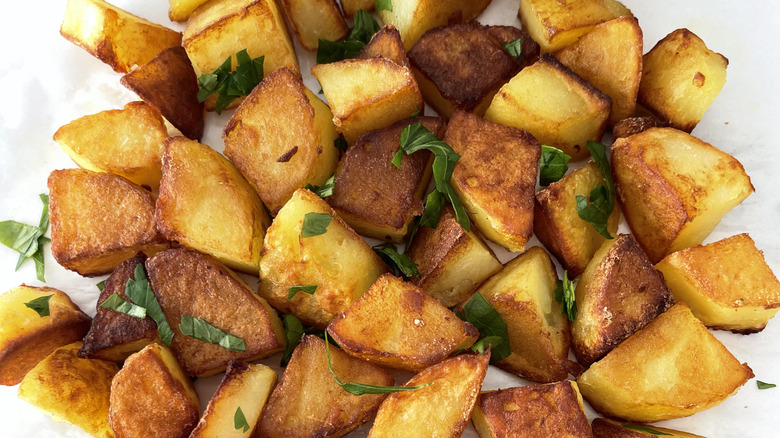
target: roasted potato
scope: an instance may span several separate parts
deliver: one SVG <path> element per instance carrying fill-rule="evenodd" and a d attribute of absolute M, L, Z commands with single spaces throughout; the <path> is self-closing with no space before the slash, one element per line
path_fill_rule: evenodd
<path fill-rule="evenodd" d="M 281 4 L 291 28 L 303 48 L 310 51 L 317 50 L 320 39 L 332 41 L 338 41 L 347 36 L 349 29 L 342 15 L 336 0 L 280 0 Z"/>
<path fill-rule="evenodd" d="M 628 137 L 632 135 L 640 133 L 651 128 L 664 126 L 656 119 L 649 116 L 639 116 L 637 117 L 632 117 L 624 119 L 616 123 L 612 128 L 612 133 L 613 141 L 622 138 Z"/>
<path fill-rule="evenodd" d="M 374 0 L 340 0 L 341 6 L 345 15 L 350 18 L 359 10 L 364 10 L 371 13 L 374 9 L 375 4 Z"/>
<path fill-rule="evenodd" d="M 56 349 L 81 339 L 90 327 L 91 319 L 78 308 L 64 292 L 48 287 L 32 287 L 23 284 L 0 295 L 0 385 L 11 386 L 18 384 L 29 371 Z M 48 301 L 49 316 L 42 316 L 24 304 L 40 298 L 51 296 Z"/>
<path fill-rule="evenodd" d="M 168 16 L 171 21 L 177 21 L 181 22 L 186 21 L 189 16 L 200 6 L 209 0 L 169 0 L 169 12 Z"/>
<path fill-rule="evenodd" d="M 639 134 L 616 140 L 611 149 L 613 174 L 617 193 L 624 216 L 638 242 L 653 263 L 657 263 L 667 254 L 702 242 L 710 233 L 726 213 L 741 202 L 754 191 L 749 177 L 740 163 L 732 156 L 697 138 L 672 128 L 651 128 Z"/>
<path fill-rule="evenodd" d="M 686 303 L 696 317 L 709 327 L 729 330 L 740 333 L 749 333 L 761 331 L 780 308 L 780 283 L 766 262 L 762 252 L 756 248 L 754 241 L 746 234 L 740 234 L 704 246 L 698 245 L 672 253 L 655 266 L 662 272 L 676 300 Z"/>
<path fill-rule="evenodd" d="M 187 375 L 192 376 L 208 376 L 223 371 L 231 359 L 253 361 L 276 353 L 284 347 L 284 331 L 281 321 L 265 300 L 255 294 L 239 277 L 211 256 L 180 248 L 159 253 L 147 260 L 146 265 L 150 285 L 174 333 L 171 349 Z M 179 328 L 181 320 L 184 315 L 202 319 L 213 326 L 243 340 L 244 351 L 232 351 L 220 345 L 211 344 L 183 334 Z"/>
<path fill-rule="evenodd" d="M 82 169 L 53 170 L 48 179 L 48 186 L 50 193 L 51 247 L 52 254 L 59 264 L 84 276 L 94 276 L 110 273 L 120 264 L 140 252 L 151 255 L 168 247 L 167 241 L 157 232 L 154 217 L 154 198 L 149 192 L 118 175 L 94 172 Z"/>
<path fill-rule="evenodd" d="M 656 437 L 660 435 L 669 436 L 673 438 L 706 438 L 701 436 L 661 427 L 636 424 L 631 424 L 603 418 L 595 418 L 592 423 L 593 438 L 635 438 Z"/>
<path fill-rule="evenodd" d="M 166 139 L 163 157 L 163 175 L 155 212 L 157 227 L 164 236 L 185 246 L 211 255 L 232 268 L 251 274 L 257 275 L 263 236 L 270 220 L 256 192 L 231 162 L 209 147 L 183 137 Z"/>
<path fill-rule="evenodd" d="M 393 26 L 388 24 L 384 26 L 372 36 L 368 44 L 365 45 L 355 57 L 361 59 L 369 59 L 378 56 L 388 59 L 402 66 L 409 67 L 409 62 L 398 30 Z M 421 113 L 424 108 L 420 108 Z"/>

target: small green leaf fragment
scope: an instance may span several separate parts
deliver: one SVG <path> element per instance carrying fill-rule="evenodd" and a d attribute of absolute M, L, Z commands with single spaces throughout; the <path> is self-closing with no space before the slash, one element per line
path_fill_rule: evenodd
<path fill-rule="evenodd" d="M 348 143 L 346 141 L 343 137 L 339 137 L 334 140 L 334 146 L 339 150 L 343 152 L 345 152 L 346 151 L 348 147 Z"/>
<path fill-rule="evenodd" d="M 284 328 L 285 326 L 285 336 L 286 340 L 285 347 L 281 361 L 279 366 L 286 366 L 288 363 L 295 349 L 299 343 L 304 333 L 304 328 L 300 320 L 293 315 L 286 314 L 283 318 Z"/>
<path fill-rule="evenodd" d="M 320 198 L 324 199 L 333 195 L 333 191 L 335 186 L 335 173 L 329 179 L 324 182 L 322 186 L 315 186 L 308 183 L 305 187 L 306 189 L 311 191 L 318 195 Z"/>
<path fill-rule="evenodd" d="M 182 314 L 179 329 L 183 335 L 208 343 L 221 346 L 226 349 L 232 351 L 245 352 L 246 350 L 243 339 L 220 329 L 212 325 L 203 319 Z"/>
<path fill-rule="evenodd" d="M 102 292 L 104 290 L 106 281 L 104 280 L 96 284 L 96 286 L 98 289 L 98 290 Z"/>
<path fill-rule="evenodd" d="M 327 228 L 333 219 L 328 213 L 321 213 L 311 212 L 306 214 L 305 214 L 301 231 L 300 237 L 305 238 L 321 235 L 327 232 Z"/>
<path fill-rule="evenodd" d="M 125 295 L 135 304 L 146 309 L 146 314 L 156 322 L 159 336 L 166 346 L 170 346 L 174 335 L 169 323 L 157 299 L 152 290 L 147 278 L 143 263 L 138 263 L 134 270 L 134 278 L 128 279 L 125 288 Z"/>
<path fill-rule="evenodd" d="M 767 383 L 759 380 L 756 380 L 757 386 L 758 389 L 761 390 L 773 388 L 777 387 L 776 386 L 776 384 L 771 383 Z"/>
<path fill-rule="evenodd" d="M 396 246 L 390 243 L 384 243 L 371 248 L 391 267 L 391 268 L 396 276 L 400 273 L 407 277 L 419 277 L 418 265 L 412 261 L 408 255 L 399 253 Z"/>
<path fill-rule="evenodd" d="M 545 145 L 541 145 L 540 172 L 540 186 L 546 186 L 561 179 L 568 170 L 568 162 L 572 158 L 557 148 Z"/>
<path fill-rule="evenodd" d="M 503 47 L 506 52 L 516 60 L 522 57 L 522 53 L 523 39 L 521 36 L 520 38 L 513 40 L 503 44 Z"/>
<path fill-rule="evenodd" d="M 314 294 L 318 286 L 316 285 L 311 285 L 301 286 L 297 285 L 295 286 L 291 286 L 288 290 L 288 300 L 293 298 L 298 292 L 304 292 L 310 295 Z"/>
<path fill-rule="evenodd" d="M 53 295 L 43 296 L 39 297 L 25 303 L 24 302 L 25 306 L 35 311 L 41 317 L 50 316 L 50 310 L 49 305 L 50 299 L 54 296 Z"/>
<path fill-rule="evenodd" d="M 509 342 L 507 324 L 499 313 L 484 297 L 480 292 L 477 292 L 463 308 L 463 310 L 457 316 L 475 326 L 478 330 L 480 334 L 480 340 L 471 348 L 475 351 L 483 352 L 488 343 L 491 347 L 491 362 L 498 362 L 511 354 Z"/>
<path fill-rule="evenodd" d="M 347 37 L 344 41 L 338 42 L 320 39 L 318 43 L 318 48 L 315 61 L 319 64 L 326 64 L 352 58 L 368 43 L 373 35 L 380 29 L 379 25 L 370 14 L 363 10 L 358 10 L 355 14 L 353 20 L 354 23 Z"/>
<path fill-rule="evenodd" d="M 376 11 L 378 12 L 384 10 L 391 11 L 392 13 L 393 9 L 392 4 L 392 0 L 375 0 L 374 6 Z"/>
<path fill-rule="evenodd" d="M 574 287 L 574 283 L 568 279 L 568 272 L 564 269 L 563 280 L 558 280 L 554 294 L 555 300 L 562 303 L 562 314 L 564 314 L 570 322 L 574 322 L 577 312 L 577 307 L 575 299 Z"/>
<path fill-rule="evenodd" d="M 236 411 L 234 415 L 234 428 L 237 430 L 241 429 L 244 434 L 250 429 L 250 427 L 240 406 L 239 406 Z"/>
<path fill-rule="evenodd" d="M 145 308 L 136 305 L 124 299 L 116 293 L 114 293 L 101 303 L 100 307 L 115 311 L 130 316 L 141 319 L 145 318 L 147 313 Z"/>

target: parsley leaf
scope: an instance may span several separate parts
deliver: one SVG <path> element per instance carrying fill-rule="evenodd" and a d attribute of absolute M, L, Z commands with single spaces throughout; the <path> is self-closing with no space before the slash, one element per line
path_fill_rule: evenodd
<path fill-rule="evenodd" d="M 96 284 L 96 286 L 98 289 L 98 290 L 102 292 L 104 290 L 105 286 L 106 280 L 104 280 Z"/>
<path fill-rule="evenodd" d="M 507 324 L 499 313 L 484 297 L 479 291 L 466 304 L 463 309 L 457 316 L 473 325 L 479 330 L 480 338 L 477 343 L 472 346 L 472 350 L 482 353 L 487 345 L 491 345 L 491 362 L 498 362 L 511 354 L 507 329 Z"/>
<path fill-rule="evenodd" d="M 406 277 L 410 277 L 414 276 L 419 277 L 418 265 L 414 263 L 408 255 L 398 253 L 396 246 L 390 243 L 385 243 L 371 247 L 391 268 L 395 276 L 402 274 Z"/>
<path fill-rule="evenodd" d="M 222 330 L 210 324 L 203 319 L 182 314 L 179 329 L 184 335 L 215 345 L 219 345 L 228 350 L 232 351 L 245 352 L 246 348 L 243 339 Z"/>
<path fill-rule="evenodd" d="M 375 0 L 374 5 L 376 11 L 378 12 L 382 10 L 393 11 L 392 0 Z"/>
<path fill-rule="evenodd" d="M 316 236 L 326 233 L 327 227 L 332 222 L 332 217 L 326 213 L 321 213 L 311 212 L 305 214 L 301 231 L 300 237 L 304 238 Z"/>
<path fill-rule="evenodd" d="M 99 307 L 108 309 L 137 318 L 142 319 L 146 317 L 146 309 L 136 305 L 124 299 L 116 293 L 114 293 L 99 305 L 101 306 Z"/>
<path fill-rule="evenodd" d="M 379 25 L 370 14 L 363 10 L 358 10 L 355 14 L 353 19 L 354 23 L 346 39 L 341 42 L 336 42 L 320 39 L 318 45 L 316 60 L 317 64 L 325 64 L 335 62 L 354 57 L 370 40 L 373 35 L 380 29 Z"/>
<path fill-rule="evenodd" d="M 24 303 L 26 307 L 31 309 L 38 313 L 40 317 L 45 317 L 50 315 L 49 302 L 53 295 L 51 295 L 38 297 L 28 302 Z"/>
<path fill-rule="evenodd" d="M 0 222 L 0 243 L 19 253 L 19 257 L 15 269 L 17 271 L 26 259 L 31 258 L 35 262 L 36 270 L 36 276 L 39 281 L 45 282 L 44 271 L 43 245 L 50 242 L 50 239 L 43 236 L 46 232 L 49 226 L 49 197 L 45 194 L 40 194 L 39 196 L 43 204 L 43 208 L 39 224 L 37 227 L 10 220 Z"/>
<path fill-rule="evenodd" d="M 305 185 L 305 189 L 309 190 L 317 194 L 320 198 L 324 199 L 333 195 L 333 191 L 335 186 L 335 174 L 334 174 L 320 186 L 316 186 L 309 184 Z"/>
<path fill-rule="evenodd" d="M 507 42 L 502 45 L 505 51 L 516 60 L 520 58 L 522 55 L 523 38 L 521 37 L 514 40 Z"/>
<path fill-rule="evenodd" d="M 562 303 L 562 314 L 566 315 L 570 322 L 574 322 L 577 312 L 577 306 L 575 300 L 574 283 L 568 279 L 568 272 L 564 269 L 563 280 L 558 280 L 555 291 L 554 292 L 555 300 Z"/>
<path fill-rule="evenodd" d="M 250 429 L 250 427 L 242 411 L 240 405 L 236 411 L 234 415 L 234 428 L 237 430 L 242 429 L 242 432 L 245 433 Z"/>
<path fill-rule="evenodd" d="M 232 59 L 231 55 L 212 74 L 203 74 L 198 77 L 199 91 L 197 95 L 198 102 L 203 102 L 213 94 L 218 93 L 215 105 L 215 111 L 219 114 L 235 99 L 242 96 L 246 96 L 262 81 L 264 73 L 263 68 L 264 56 L 251 59 L 246 49 L 236 53 L 237 68 L 232 72 Z"/>
<path fill-rule="evenodd" d="M 539 182 L 541 186 L 547 186 L 563 177 L 568 170 L 568 162 L 572 158 L 557 148 L 545 145 L 541 145 L 540 172 L 540 178 Z"/>
<path fill-rule="evenodd" d="M 603 178 L 603 184 L 601 183 L 592 189 L 589 195 L 589 203 L 583 195 L 576 195 L 576 206 L 579 217 L 584 220 L 592 224 L 597 231 L 604 237 L 608 239 L 614 238 L 609 233 L 607 229 L 608 225 L 608 220 L 615 206 L 615 190 L 610 168 L 610 165 L 606 155 L 606 147 L 602 144 L 598 142 L 588 141 L 587 146 L 595 162 L 601 170 Z"/>
<path fill-rule="evenodd" d="M 317 285 L 311 285 L 301 286 L 297 285 L 295 286 L 291 286 L 288 290 L 288 300 L 292 299 L 298 292 L 304 292 L 308 294 L 313 295 L 318 287 Z"/>
<path fill-rule="evenodd" d="M 758 380 L 756 381 L 758 389 L 762 390 L 766 389 L 775 388 L 776 386 L 776 384 L 768 383 Z"/>
<path fill-rule="evenodd" d="M 624 424 L 620 425 L 624 428 L 643 432 L 650 433 L 657 436 L 672 436 L 671 434 L 663 432 L 644 426 L 635 425 L 629 424 Z"/>
<path fill-rule="evenodd" d="M 159 336 L 165 345 L 170 346 L 174 334 L 147 279 L 143 263 L 138 263 L 135 268 L 134 273 L 134 277 L 127 280 L 125 291 L 126 296 L 135 304 L 146 309 L 146 313 L 156 322 Z"/>
<path fill-rule="evenodd" d="M 294 350 L 299 343 L 304 333 L 304 329 L 300 320 L 293 315 L 286 314 L 283 318 L 286 342 L 282 358 L 279 366 L 286 366 L 289 362 Z"/>

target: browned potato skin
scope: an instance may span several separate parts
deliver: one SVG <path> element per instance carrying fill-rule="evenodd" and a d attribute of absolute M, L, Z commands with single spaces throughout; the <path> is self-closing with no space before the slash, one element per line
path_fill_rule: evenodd
<path fill-rule="evenodd" d="M 64 268 L 75 271 L 84 276 L 95 276 L 110 273 L 120 264 L 141 251 L 150 255 L 165 249 L 168 245 L 165 240 L 157 231 L 154 219 L 155 200 L 149 192 L 120 176 L 107 173 L 98 173 L 82 169 L 53 170 L 48 180 L 50 195 L 51 247 L 52 255 Z"/>
<path fill-rule="evenodd" d="M 581 396 L 575 382 L 570 380 L 557 383 L 542 385 L 534 385 L 482 392 L 477 400 L 472 417 L 475 426 L 481 438 L 497 438 L 502 437 L 525 438 L 588 438 L 593 436 L 589 422 L 584 410 Z"/>
<path fill-rule="evenodd" d="M 642 132 L 651 128 L 664 126 L 661 122 L 651 117 L 645 116 L 640 116 L 638 117 L 632 117 L 624 119 L 616 123 L 612 128 L 612 133 L 613 141 L 621 138 L 625 138 Z"/>
<path fill-rule="evenodd" d="M 200 140 L 203 134 L 204 126 L 204 104 L 198 101 L 197 96 L 199 89 L 197 78 L 185 50 L 178 46 L 163 50 L 149 62 L 123 76 L 120 82 L 144 100 L 158 109 L 162 115 L 166 119 L 183 134 L 191 139 Z"/>
<path fill-rule="evenodd" d="M 433 155 L 428 151 L 420 151 L 402 158 L 400 170 L 392 162 L 393 157 L 399 149 L 401 133 L 404 127 L 419 122 L 426 128 L 438 136 L 442 136 L 444 125 L 442 118 L 418 117 L 398 122 L 389 127 L 369 132 L 363 135 L 346 152 L 338 165 L 333 195 L 325 199 L 341 217 L 360 234 L 401 244 L 409 230 L 413 219 L 424 211 L 422 198 L 430 180 Z"/>
<path fill-rule="evenodd" d="M 613 348 L 661 314 L 668 310 L 674 303 L 674 299 L 666 285 L 662 274 L 655 269 L 632 235 L 621 234 L 614 239 L 606 241 L 593 256 L 576 287 L 575 294 L 578 311 L 571 328 L 574 352 L 579 363 L 586 367 L 605 355 Z"/>
<path fill-rule="evenodd" d="M 375 5 L 374 0 L 340 0 L 341 5 L 343 10 L 346 17 L 352 18 L 355 13 L 360 9 L 364 10 L 369 13 L 373 11 Z"/>
<path fill-rule="evenodd" d="M 150 284 L 174 333 L 171 348 L 187 376 L 208 376 L 223 371 L 231 359 L 251 361 L 274 354 L 284 347 L 284 330 L 276 312 L 260 297 L 254 294 L 248 286 L 226 267 L 211 257 L 194 251 L 179 248 L 162 252 L 147 260 L 146 265 Z M 199 318 L 244 340 L 246 352 L 230 351 L 218 345 L 210 344 L 182 334 L 179 329 L 182 314 Z"/>
<path fill-rule="evenodd" d="M 66 294 L 56 289 L 45 287 L 34 287 L 22 285 L 0 295 L 0 385 L 11 386 L 18 384 L 29 371 L 56 349 L 81 339 L 90 327 L 91 319 L 78 308 Z M 23 304 L 35 298 L 54 295 L 49 301 L 50 317 L 41 317 L 34 311 Z"/>
<path fill-rule="evenodd" d="M 374 34 L 369 42 L 355 57 L 361 59 L 369 59 L 378 56 L 388 59 L 402 66 L 409 67 L 409 61 L 398 31 L 392 24 L 387 24 Z M 420 113 L 422 113 L 424 109 L 420 107 Z M 373 2 L 371 6 L 373 9 Z"/>
<path fill-rule="evenodd" d="M 290 438 L 323 437 L 342 437 L 370 419 L 387 395 L 381 394 L 357 396 L 350 394 L 341 388 L 328 370 L 325 342 L 314 335 L 305 335 L 295 350 L 279 384 L 271 395 L 252 438 L 263 438 L 286 437 Z M 348 355 L 331 344 L 329 351 L 333 371 L 341 381 L 386 386 L 393 385 L 393 379 L 385 370 Z"/>
<path fill-rule="evenodd" d="M 592 423 L 592 429 L 594 438 L 639 438 L 656 437 L 659 435 L 648 432 L 630 429 L 623 426 L 625 423 L 603 418 L 595 418 Z M 701 436 L 661 427 L 654 426 L 648 426 L 640 424 L 633 424 L 633 426 L 648 427 L 656 431 L 661 432 L 674 438 L 706 438 Z"/>
<path fill-rule="evenodd" d="M 319 39 L 337 41 L 347 36 L 349 29 L 335 0 L 280 0 L 281 5 L 284 10 L 291 29 L 304 49 L 311 51 L 317 50 Z"/>
<path fill-rule="evenodd" d="M 145 254 L 140 253 L 134 257 L 123 262 L 107 279 L 96 304 L 96 314 L 91 326 L 84 339 L 83 344 L 78 353 L 80 357 L 85 357 L 122 363 L 130 354 L 137 352 L 150 343 L 158 339 L 156 323 L 148 316 L 143 319 L 133 317 L 99 306 L 114 293 L 126 300 L 129 300 L 125 292 L 127 281 L 134 278 L 134 270 L 139 263 L 143 264 L 147 258 Z"/>
<path fill-rule="evenodd" d="M 349 354 L 380 366 L 416 372 L 441 361 L 455 351 L 469 348 L 479 337 L 479 331 L 468 322 L 461 321 L 456 315 L 433 298 L 415 286 L 389 274 L 385 274 L 358 300 L 328 326 L 328 332 L 343 350 Z M 387 327 L 395 327 L 391 332 Z"/>
<path fill-rule="evenodd" d="M 533 234 L 533 202 L 538 172 L 541 147 L 534 137 L 522 130 L 488 122 L 473 114 L 458 111 L 454 114 L 448 126 L 444 139 L 461 157 L 456 164 L 451 181 L 456 193 L 462 202 L 471 220 L 487 238 L 503 246 L 510 251 L 521 251 Z"/>

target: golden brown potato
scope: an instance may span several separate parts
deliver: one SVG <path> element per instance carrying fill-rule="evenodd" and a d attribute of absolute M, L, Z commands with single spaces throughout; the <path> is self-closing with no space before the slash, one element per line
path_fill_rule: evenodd
<path fill-rule="evenodd" d="M 410 379 L 404 386 L 409 387 L 428 385 L 419 389 L 390 394 L 381 405 L 368 436 L 374 438 L 403 436 L 408 437 L 460 437 L 467 424 L 488 368 L 490 354 L 461 354 L 425 369 Z"/>
<path fill-rule="evenodd" d="M 593 29 L 571 44 L 552 54 L 574 72 L 595 86 L 610 97 L 612 101 L 612 107 L 608 122 L 609 126 L 634 115 L 638 91 L 642 73 L 643 35 L 636 17 L 624 16 L 596 25 Z"/>
<path fill-rule="evenodd" d="M 516 387 L 495 391 L 482 392 L 477 400 L 472 416 L 473 423 L 481 438 L 511 437 L 516 438 L 577 438 L 592 437 L 590 425 L 584 411 L 582 399 L 576 383 L 571 380 L 545 385 L 533 385 L 522 387 Z"/>
<path fill-rule="evenodd" d="M 655 269 L 632 235 L 622 234 L 613 239 L 605 241 L 588 264 L 576 287 L 575 300 L 578 309 L 575 320 L 571 326 L 573 348 L 579 363 L 586 367 L 606 354 L 613 348 L 661 314 L 668 310 L 674 303 L 674 299 L 666 285 L 663 275 Z"/>
<path fill-rule="evenodd" d="M 401 244 L 409 232 L 413 219 L 423 212 L 423 196 L 430 180 L 433 154 L 426 150 L 403 156 L 400 169 L 392 164 L 393 157 L 399 149 L 401 133 L 404 127 L 419 122 L 428 130 L 441 137 L 443 132 L 444 124 L 442 119 L 431 117 L 419 117 L 400 121 L 389 127 L 369 132 L 361 136 L 359 140 L 347 150 L 339 164 L 332 195 L 326 200 L 342 218 L 360 234 Z"/>
<path fill-rule="evenodd" d="M 153 343 L 128 358 L 123 367 L 115 376 L 111 384 L 110 401 L 108 420 L 116 438 L 154 437 L 165 438 L 187 438 L 199 420 L 199 400 L 191 381 L 182 371 L 174 356 L 166 347 Z"/>
<path fill-rule="evenodd" d="M 567 378 L 569 374 L 578 375 L 582 368 L 568 359 L 570 344 L 569 322 L 561 311 L 561 304 L 554 299 L 557 277 L 555 268 L 548 254 L 541 247 L 533 247 L 508 263 L 501 271 L 491 277 L 480 286 L 480 291 L 485 298 L 500 314 L 507 325 L 511 354 L 496 364 L 500 368 L 529 380 L 544 383 L 559 381 Z"/>
<path fill-rule="evenodd" d="M 102 0 L 68 0 L 65 10 L 65 15 L 60 30 L 61 35 L 113 68 L 116 72 L 127 73 L 136 65 L 140 66 L 147 63 L 163 49 L 180 46 L 182 38 L 181 33 L 143 19 L 107 3 Z"/>
<path fill-rule="evenodd" d="M 525 68 L 500 89 L 493 99 L 485 113 L 485 120 L 527 130 L 541 143 L 559 148 L 576 160 L 581 160 L 588 156 L 586 145 L 588 140 L 599 141 L 605 129 L 612 103 L 608 96 L 574 73 L 550 55 L 544 55 L 534 64 Z"/>
<path fill-rule="evenodd" d="M 698 124 L 707 109 L 718 95 L 725 84 L 728 61 L 723 55 L 709 50 L 701 39 L 687 29 L 678 29 L 669 34 L 644 56 L 644 63 L 638 98 L 641 104 L 672 127 L 689 132 Z"/>
<path fill-rule="evenodd" d="M 328 332 L 343 350 L 349 354 L 380 366 L 416 372 L 441 361 L 454 352 L 468 348 L 479 338 L 479 331 L 469 323 L 462 321 L 450 310 L 415 286 L 389 274 L 385 274 L 358 300 L 328 326 Z"/>
<path fill-rule="evenodd" d="M 364 133 L 389 126 L 398 121 L 405 119 L 423 107 L 422 95 L 413 76 L 408 68 L 385 58 L 373 58 L 369 59 L 352 59 L 326 64 L 318 64 L 312 67 L 312 73 L 320 83 L 333 113 L 333 121 L 338 131 L 343 134 L 348 143 L 352 144 Z"/>
<path fill-rule="evenodd" d="M 98 173 L 82 169 L 53 170 L 48 180 L 50 195 L 51 247 L 52 254 L 59 264 L 84 276 L 94 276 L 110 273 L 120 264 L 140 252 L 150 255 L 165 249 L 168 245 L 163 237 L 157 232 L 154 217 L 154 199 L 149 192 L 120 176 L 107 173 Z"/>
<path fill-rule="evenodd" d="M 409 67 L 409 62 L 398 30 L 392 25 L 389 24 L 384 26 L 372 36 L 368 44 L 362 48 L 355 57 L 361 59 L 369 59 L 378 56 L 388 59 L 402 66 Z M 424 108 L 420 108 L 421 113 Z"/>
<path fill-rule="evenodd" d="M 646 116 L 642 116 L 638 117 L 632 117 L 624 119 L 614 124 L 612 128 L 612 133 L 613 141 L 622 138 L 628 137 L 632 135 L 640 133 L 650 128 L 663 126 L 661 123 L 652 117 Z"/>
<path fill-rule="evenodd" d="M 688 416 L 717 405 L 734 393 L 748 380 L 754 376 L 747 364 L 741 364 L 706 328 L 690 311 L 684 303 L 678 303 L 614 349 L 602 359 L 594 364 L 576 380 L 582 394 L 595 409 L 605 415 L 636 422 L 651 422 Z"/>
<path fill-rule="evenodd" d="M 108 422 L 109 404 L 109 396 L 112 379 L 118 371 L 117 365 L 107 361 L 79 358 L 77 353 L 82 343 L 77 342 L 59 348 L 46 357 L 24 376 L 18 391 L 19 398 L 44 411 L 55 419 L 76 425 L 95 437 L 110 438 L 114 437 Z"/>
<path fill-rule="evenodd" d="M 320 40 L 338 41 L 347 36 L 349 29 L 340 11 L 338 3 L 334 0 L 281 0 L 280 2 L 291 28 L 303 48 L 310 51 L 316 51 Z"/>
<path fill-rule="evenodd" d="M 740 234 L 704 246 L 698 245 L 668 255 L 655 267 L 663 274 L 675 299 L 686 303 L 696 317 L 709 327 L 729 330 L 740 333 L 760 332 L 780 308 L 780 283 L 766 262 L 762 253 L 747 234 Z"/>
<path fill-rule="evenodd" d="M 591 190 L 602 181 L 603 176 L 598 166 L 592 161 L 566 175 L 560 180 L 537 192 L 535 200 L 534 221 L 534 232 L 547 249 L 552 253 L 569 273 L 569 278 L 577 277 L 584 271 L 591 258 L 606 239 L 590 224 L 579 217 L 576 208 L 576 194 L 588 197 Z M 609 218 L 607 229 L 611 236 L 615 236 L 620 218 L 620 210 L 616 207 Z"/>
<path fill-rule="evenodd" d="M 157 108 L 162 115 L 167 120 L 184 135 L 192 139 L 200 140 L 203 134 L 204 126 L 204 106 L 197 98 L 199 86 L 191 64 L 183 47 L 176 46 L 162 51 L 149 62 L 121 77 L 121 83 L 134 92 L 145 101 Z"/>
<path fill-rule="evenodd" d="M 332 121 L 332 114 L 327 106 L 305 87 L 301 79 L 288 69 L 283 67 L 269 74 L 239 106 L 224 129 L 225 154 L 255 188 L 273 216 L 289 200 L 295 190 L 309 184 L 320 186 L 332 175 L 338 162 L 339 153 L 333 142 L 338 136 Z"/>
<path fill-rule="evenodd" d="M 167 136 L 167 130 L 159 111 L 153 106 L 144 102 L 129 102 L 122 110 L 110 110 L 79 118 L 59 128 L 53 138 L 62 148 L 80 167 L 97 172 L 108 172 L 120 175 L 136 184 L 158 190 L 161 176 L 161 160 L 164 140 Z"/>
<path fill-rule="evenodd" d="M 261 413 L 277 381 L 277 375 L 275 371 L 263 364 L 249 364 L 232 360 L 228 364 L 226 373 L 216 391 L 212 397 L 197 426 L 190 434 L 190 438 L 209 438 L 218 436 L 224 438 L 250 438 L 260 418 Z M 235 420 L 239 409 L 245 421 L 245 427 L 241 427 Z"/>
<path fill-rule="evenodd" d="M 263 412 L 253 437 L 258 438 L 291 437 L 342 437 L 370 419 L 384 398 L 385 394 L 354 396 L 340 387 L 329 370 L 325 342 L 313 335 L 305 335 L 295 350 L 277 387 L 273 392 Z M 330 345 L 329 352 L 333 371 L 341 381 L 383 386 L 393 385 L 393 378 L 384 370 L 348 355 L 336 347 Z"/>
<path fill-rule="evenodd" d="M 618 197 L 627 222 L 640 245 L 653 263 L 657 263 L 667 254 L 702 242 L 710 233 L 726 213 L 741 202 L 754 191 L 749 177 L 740 163 L 732 156 L 697 138 L 672 128 L 652 128 L 639 134 L 616 140 L 611 149 L 613 174 Z M 695 154 L 696 160 L 690 159 Z"/>
<path fill-rule="evenodd" d="M 571 44 L 598 24 L 622 16 L 632 16 L 631 12 L 617 0 L 595 0 L 573 1 L 545 0 L 521 0 L 518 13 L 523 29 L 527 30 L 536 42 L 540 44 L 543 53 L 552 52 Z"/>
<path fill-rule="evenodd" d="M 305 189 L 299 189 L 279 212 L 265 237 L 260 266 L 260 283 L 257 293 L 282 312 L 295 314 L 305 324 L 325 328 L 335 316 L 344 311 L 366 291 L 387 268 L 380 258 L 356 232 L 351 228 L 318 196 Z M 307 237 L 300 237 L 306 215 L 311 213 L 326 214 L 331 217 L 324 234 Z M 316 285 L 314 294 L 298 293 L 289 299 L 290 287 Z"/>
<path fill-rule="evenodd" d="M 149 282 L 174 333 L 171 348 L 187 376 L 208 376 L 223 371 L 231 359 L 253 361 L 276 353 L 284 347 L 284 329 L 275 311 L 230 270 L 210 256 L 181 248 L 159 253 L 146 261 Z M 220 345 L 211 344 L 183 334 L 179 328 L 181 320 L 184 315 L 202 319 L 213 326 L 243 340 L 245 351 L 232 351 Z"/>
<path fill-rule="evenodd" d="M 350 18 L 359 10 L 365 10 L 366 12 L 370 12 L 374 11 L 375 4 L 374 0 L 340 0 L 341 6 L 343 10 L 345 15 Z"/>
<path fill-rule="evenodd" d="M 250 274 L 257 275 L 263 236 L 270 221 L 256 192 L 231 162 L 209 147 L 183 137 L 166 139 L 163 160 L 163 176 L 155 213 L 158 230 L 168 239 L 213 256 L 230 267 Z"/>
<path fill-rule="evenodd" d="M 78 308 L 66 294 L 56 289 L 45 287 L 32 287 L 23 284 L 0 295 L 0 385 L 11 386 L 18 384 L 29 371 L 56 349 L 81 339 L 89 328 L 91 319 Z M 24 305 L 29 302 L 47 296 L 51 296 L 48 302 L 49 316 L 41 316 L 34 310 Z"/>
<path fill-rule="evenodd" d="M 490 249 L 474 231 L 467 232 L 458 223 L 452 208 L 448 206 L 443 210 L 437 228 L 420 227 L 407 253 L 413 262 L 417 264 L 420 277 L 413 277 L 410 281 L 438 300 L 447 307 L 452 307 L 468 300 L 478 285 L 501 269 L 501 264 Z"/>
<path fill-rule="evenodd" d="M 465 112 L 456 112 L 450 121 L 444 139 L 461 157 L 456 164 L 451 183 L 472 221 L 487 238 L 501 245 L 510 251 L 522 251 L 533 233 L 533 203 L 542 148 L 533 136 L 522 130 L 485 121 L 479 117 Z"/>
<path fill-rule="evenodd" d="M 172 21 L 177 21 L 181 22 L 186 21 L 189 16 L 200 6 L 209 0 L 169 0 L 169 19 Z"/>
<path fill-rule="evenodd" d="M 96 309 L 96 315 L 79 351 L 79 356 L 105 360 L 121 363 L 131 354 L 139 351 L 150 343 L 158 339 L 157 326 L 151 317 L 140 319 L 99 306 L 106 300 L 115 293 L 125 300 L 129 299 L 125 292 L 127 282 L 130 278 L 135 280 L 134 271 L 137 265 L 145 262 L 146 256 L 141 253 L 136 256 L 123 262 L 107 279 L 98 299 Z"/>
<path fill-rule="evenodd" d="M 631 424 L 603 418 L 595 418 L 592 423 L 592 429 L 594 438 L 637 438 L 656 437 L 660 435 L 669 436 L 673 438 L 706 438 L 701 436 L 679 431 L 661 427 L 638 424 Z"/>

